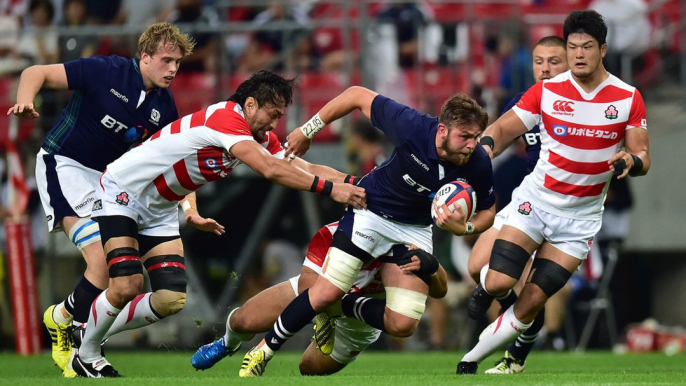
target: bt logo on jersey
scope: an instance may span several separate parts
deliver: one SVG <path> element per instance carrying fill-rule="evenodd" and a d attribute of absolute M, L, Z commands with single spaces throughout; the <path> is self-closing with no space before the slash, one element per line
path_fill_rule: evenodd
<path fill-rule="evenodd" d="M 129 128 L 128 126 L 118 121 L 112 117 L 108 115 L 106 115 L 101 119 L 101 123 L 107 128 L 112 129 L 116 132 Z"/>
<path fill-rule="evenodd" d="M 403 177 L 404 181 L 409 185 L 417 188 L 417 192 L 424 192 L 424 191 L 428 192 L 432 191 L 430 189 L 421 185 L 415 181 L 407 174 L 406 173 Z"/>

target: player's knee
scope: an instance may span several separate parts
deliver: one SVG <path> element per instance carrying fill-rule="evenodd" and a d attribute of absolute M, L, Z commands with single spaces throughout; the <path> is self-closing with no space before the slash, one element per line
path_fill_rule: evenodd
<path fill-rule="evenodd" d="M 571 276 L 571 272 L 555 262 L 547 259 L 538 258 L 534 260 L 531 270 L 533 273 L 531 277 L 531 283 L 539 287 L 546 297 L 543 299 L 543 303 L 561 289 L 567 282 Z"/>
<path fill-rule="evenodd" d="M 186 293 L 167 290 L 159 290 L 152 293 L 150 300 L 152 308 L 162 317 L 167 317 L 175 314 L 181 311 L 184 307 L 186 303 Z"/>
<path fill-rule="evenodd" d="M 489 264 L 490 269 L 504 274 L 516 280 L 519 280 L 526 265 L 531 255 L 522 247 L 514 243 L 500 239 L 499 239 L 494 242 Z"/>
<path fill-rule="evenodd" d="M 393 287 L 386 287 L 386 304 L 387 308 L 384 317 L 384 326 L 390 335 L 398 337 L 406 337 L 410 336 L 414 333 L 426 307 L 427 294 L 403 288 Z"/>
<path fill-rule="evenodd" d="M 126 247 L 116 248 L 107 253 L 106 259 L 109 270 L 109 278 L 118 278 L 131 277 L 140 274 L 142 280 L 143 268 L 140 259 L 139 251 L 134 248 Z M 122 280 L 122 282 L 129 282 L 129 280 Z"/>
<path fill-rule="evenodd" d="M 407 317 L 403 315 L 395 314 L 391 317 L 389 317 L 389 313 L 387 311 L 384 322 L 384 326 L 388 334 L 394 337 L 404 338 L 412 336 L 415 332 L 419 324 L 419 320 Z"/>
<path fill-rule="evenodd" d="M 357 278 L 360 270 L 363 264 L 362 260 L 336 247 L 332 247 L 328 251 L 325 264 L 325 268 L 323 271 L 323 276 L 336 287 L 345 293 L 349 291 Z M 331 300 L 333 301 L 337 300 L 338 296 Z M 324 296 L 321 300 L 326 300 Z"/>
<path fill-rule="evenodd" d="M 119 277 L 114 280 L 108 292 L 108 296 L 112 297 L 114 300 L 111 304 L 126 304 L 137 296 L 140 292 L 144 284 L 144 279 L 142 275 L 137 275 L 135 276 L 131 276 Z"/>

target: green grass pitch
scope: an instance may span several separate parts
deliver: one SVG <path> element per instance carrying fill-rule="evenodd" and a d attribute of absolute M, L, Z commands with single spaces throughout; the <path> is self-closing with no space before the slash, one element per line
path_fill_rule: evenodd
<path fill-rule="evenodd" d="M 686 385 L 686 355 L 642 354 L 615 355 L 609 352 L 590 352 L 582 354 L 543 352 L 535 352 L 530 356 L 525 373 L 512 376 L 489 376 L 482 374 L 497 358 L 493 356 L 482 363 L 476 376 L 455 376 L 456 363 L 463 353 L 451 352 L 369 352 L 360 356 L 359 360 L 337 375 L 326 377 L 301 377 L 298 371 L 299 354 L 292 352 L 279 353 L 268 365 L 264 377 L 255 379 L 240 379 L 237 375 L 243 353 L 225 359 L 210 370 L 198 373 L 189 365 L 192 352 L 166 351 L 112 351 L 107 357 L 124 376 L 120 379 L 63 379 L 48 354 L 28 357 L 21 357 L 11 353 L 0 353 L 0 385 L 24 385 L 39 386 L 75 384 L 125 385 L 130 386 L 146 385 L 157 386 L 265 385 L 332 386 L 479 385 Z"/>

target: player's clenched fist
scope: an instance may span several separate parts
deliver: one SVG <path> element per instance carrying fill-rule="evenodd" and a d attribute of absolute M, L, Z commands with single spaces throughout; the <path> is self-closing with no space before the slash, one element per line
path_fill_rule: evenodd
<path fill-rule="evenodd" d="M 8 110 L 7 115 L 13 114 L 22 118 L 33 119 L 37 118 L 41 115 L 34 109 L 34 104 L 21 104 L 17 103 Z"/>
<path fill-rule="evenodd" d="M 294 130 L 287 137 L 287 146 L 285 156 L 287 157 L 292 154 L 300 157 L 304 155 L 308 150 L 311 143 L 311 139 L 308 139 L 303 133 L 299 127 Z"/>
<path fill-rule="evenodd" d="M 330 196 L 334 200 L 340 203 L 352 206 L 357 209 L 367 209 L 366 200 L 366 193 L 364 188 L 345 183 L 335 183 Z"/>

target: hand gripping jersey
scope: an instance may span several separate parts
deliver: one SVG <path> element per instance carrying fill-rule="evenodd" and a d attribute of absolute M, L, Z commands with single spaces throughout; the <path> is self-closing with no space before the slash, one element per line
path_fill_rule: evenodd
<path fill-rule="evenodd" d="M 241 162 L 230 153 L 231 147 L 240 141 L 255 141 L 240 105 L 233 102 L 221 102 L 210 106 L 206 109 L 186 116 L 171 123 L 139 146 L 126 153 L 107 167 L 108 172 L 121 188 L 132 194 L 152 211 L 165 211 L 175 207 L 184 197 L 206 183 L 225 177 Z M 285 153 L 274 133 L 270 131 L 261 144 L 273 155 L 282 160 Z"/>
<path fill-rule="evenodd" d="M 541 148 L 540 159 L 533 172 L 526 177 L 518 193 L 536 198 L 535 204 L 545 211 L 564 217 L 580 219 L 601 219 L 602 206 L 612 173 L 607 162 L 623 146 L 626 130 L 639 127 L 646 128 L 646 116 L 644 102 L 638 90 L 611 75 L 591 93 L 586 93 L 574 80 L 569 70 L 552 79 L 539 82 L 526 92 L 513 109 L 527 127 L 531 128 L 541 121 Z"/>
<path fill-rule="evenodd" d="M 133 146 L 135 146 L 178 118 L 178 113 L 171 93 L 166 89 L 156 89 L 146 92 L 137 59 L 129 59 L 113 55 L 108 57 L 97 56 L 64 63 L 69 89 L 75 90 L 60 117 L 45 138 L 42 147 L 49 154 L 66 156 L 91 169 L 102 172 L 107 165 L 118 158 Z"/>
<path fill-rule="evenodd" d="M 306 258 L 303 265 L 311 269 L 321 275 L 322 268 L 329 248 L 333 239 L 333 235 L 338 227 L 338 221 L 324 226 L 313 236 L 308 247 Z M 385 289 L 382 282 L 379 270 L 381 263 L 380 259 L 376 259 L 366 267 L 362 267 L 354 284 L 348 293 L 362 295 L 372 295 L 385 294 Z"/>
<path fill-rule="evenodd" d="M 431 225 L 430 208 L 434 194 L 447 182 L 458 180 L 470 183 L 477 193 L 477 210 L 490 208 L 495 202 L 492 169 L 490 159 L 481 145 L 477 146 L 470 160 L 466 165 L 460 166 L 440 159 L 437 153 L 435 141 L 438 123 L 438 118 L 426 115 L 378 94 L 372 102 L 371 117 L 373 125 L 383 131 L 395 147 L 393 154 L 380 166 L 373 170 L 362 179 L 359 185 L 366 189 L 368 210 L 387 219 L 410 225 Z"/>

